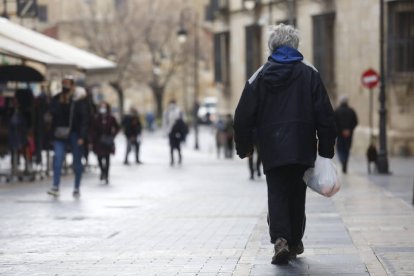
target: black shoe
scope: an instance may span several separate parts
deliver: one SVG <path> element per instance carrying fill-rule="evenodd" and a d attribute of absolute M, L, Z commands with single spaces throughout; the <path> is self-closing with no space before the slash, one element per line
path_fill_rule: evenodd
<path fill-rule="evenodd" d="M 274 248 L 274 255 L 271 263 L 274 264 L 278 265 L 281 264 L 288 264 L 289 260 L 289 249 L 288 244 L 286 239 L 282 238 L 278 238 L 275 243 Z"/>
<path fill-rule="evenodd" d="M 80 198 L 80 193 L 79 189 L 75 189 L 73 192 L 73 197 L 76 199 Z"/>
<path fill-rule="evenodd" d="M 254 180 L 254 176 L 252 174 L 250 177 L 250 180 Z"/>
<path fill-rule="evenodd" d="M 124 161 L 124 165 L 129 165 L 129 162 L 128 161 Z"/>
<path fill-rule="evenodd" d="M 51 189 L 47 191 L 47 195 L 48 194 L 56 198 L 57 197 L 59 197 L 59 189 L 55 187 L 52 187 Z"/>
<path fill-rule="evenodd" d="M 100 180 L 104 180 L 104 174 L 102 172 L 100 175 Z"/>
<path fill-rule="evenodd" d="M 300 241 L 300 243 L 298 245 L 294 246 L 289 246 L 290 256 L 291 259 L 295 259 L 297 256 L 298 255 L 302 254 L 304 251 L 304 246 L 302 241 Z"/>
<path fill-rule="evenodd" d="M 138 160 L 137 162 L 136 160 L 136 164 L 140 165 L 144 164 L 142 162 Z"/>

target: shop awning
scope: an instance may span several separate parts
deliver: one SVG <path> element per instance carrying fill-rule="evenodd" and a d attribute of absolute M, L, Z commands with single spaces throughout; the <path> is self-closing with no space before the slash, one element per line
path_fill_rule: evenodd
<path fill-rule="evenodd" d="M 11 22 L 4 18 L 0 18 L 0 51 L 7 54 L 18 57 L 23 57 L 30 60 L 39 62 L 48 65 L 74 65 L 79 70 L 83 71 L 87 74 L 89 73 L 93 74 L 106 73 L 116 70 L 116 64 L 108 60 L 88 52 L 67 44 Z"/>
<path fill-rule="evenodd" d="M 50 66 L 55 66 L 60 67 L 65 66 L 76 68 L 75 64 L 62 59 L 47 54 L 38 50 L 25 45 L 10 39 L 2 36 L 0 36 L 0 53 L 17 58 L 28 60 L 41 63 Z"/>

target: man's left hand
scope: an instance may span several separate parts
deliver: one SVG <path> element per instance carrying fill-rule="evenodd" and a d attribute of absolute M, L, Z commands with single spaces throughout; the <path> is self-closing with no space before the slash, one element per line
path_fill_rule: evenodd
<path fill-rule="evenodd" d="M 81 146 L 84 144 L 84 140 L 82 139 L 78 139 L 78 145 Z"/>

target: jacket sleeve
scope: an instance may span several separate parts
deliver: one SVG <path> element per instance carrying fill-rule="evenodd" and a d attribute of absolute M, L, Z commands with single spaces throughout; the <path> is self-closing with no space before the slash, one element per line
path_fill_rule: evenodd
<path fill-rule="evenodd" d="M 234 136 L 236 147 L 236 151 L 240 158 L 244 158 L 253 151 L 253 131 L 255 128 L 258 102 L 256 89 L 257 83 L 257 78 L 252 83 L 246 82 L 244 89 L 235 112 L 234 121 Z"/>
<path fill-rule="evenodd" d="M 334 154 L 334 147 L 337 134 L 335 120 L 334 112 L 327 93 L 319 74 L 316 74 L 316 78 L 314 90 L 314 105 L 315 119 L 318 141 L 318 152 L 321 157 L 329 158 L 333 158 Z"/>

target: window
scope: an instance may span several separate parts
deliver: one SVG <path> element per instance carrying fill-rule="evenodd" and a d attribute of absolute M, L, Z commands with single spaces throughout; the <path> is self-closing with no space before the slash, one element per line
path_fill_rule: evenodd
<path fill-rule="evenodd" d="M 392 72 L 388 73 L 393 73 L 414 72 L 414 3 L 404 2 L 392 3 L 389 6 L 389 17 L 388 40 L 388 58 L 389 68 L 392 68 Z"/>
<path fill-rule="evenodd" d="M 328 92 L 332 99 L 336 99 L 335 84 L 335 69 L 334 54 L 335 40 L 334 33 L 335 13 L 329 13 L 325 14 L 313 16 L 313 61 L 315 66 L 319 72 L 322 79 L 326 87 Z"/>
<path fill-rule="evenodd" d="M 215 81 L 227 85 L 229 84 L 230 76 L 230 32 L 224 32 L 222 33 L 218 33 L 214 35 L 214 55 Z"/>
<path fill-rule="evenodd" d="M 245 43 L 246 49 L 245 53 L 246 63 L 246 81 L 250 78 L 262 64 L 262 49 L 261 44 L 262 46 L 261 39 L 262 38 L 261 27 L 258 25 L 252 25 L 245 28 Z"/>
<path fill-rule="evenodd" d="M 48 10 L 46 5 L 38 5 L 37 9 L 37 13 L 38 19 L 40 22 L 47 22 L 48 20 Z"/>

